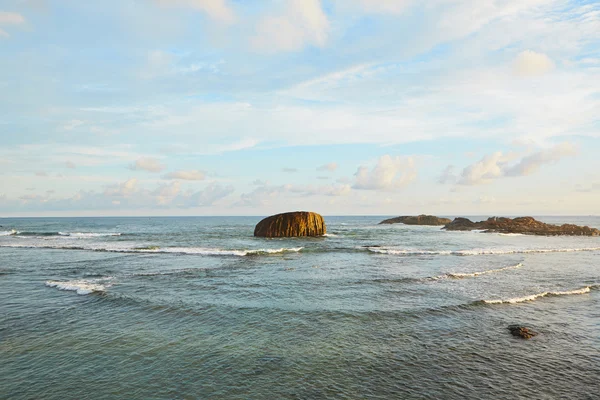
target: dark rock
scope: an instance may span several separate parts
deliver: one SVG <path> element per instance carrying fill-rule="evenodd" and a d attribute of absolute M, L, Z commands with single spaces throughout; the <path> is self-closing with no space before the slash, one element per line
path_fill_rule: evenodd
<path fill-rule="evenodd" d="M 529 339 L 537 335 L 537 333 L 533 331 L 526 327 L 516 325 L 512 325 L 508 327 L 508 328 L 511 334 L 516 337 L 520 337 L 524 339 Z"/>
<path fill-rule="evenodd" d="M 459 231 L 472 230 L 483 230 L 484 232 L 507 233 L 515 233 L 531 235 L 559 236 L 559 235 L 582 236 L 600 236 L 600 230 L 586 226 L 579 226 L 571 224 L 556 225 L 548 224 L 538 221 L 531 217 L 519 217 L 514 219 L 501 217 L 492 217 L 484 221 L 474 222 L 466 218 L 456 218 L 442 229 Z"/>
<path fill-rule="evenodd" d="M 408 225 L 423 225 L 438 226 L 445 225 L 451 223 L 451 220 L 446 218 L 439 218 L 435 216 L 429 215 L 420 215 L 418 216 L 402 216 L 385 220 L 379 223 L 382 224 L 389 224 L 402 223 Z"/>
<path fill-rule="evenodd" d="M 298 211 L 274 215 L 264 219 L 257 224 L 254 231 L 254 236 L 263 237 L 293 237 L 316 236 L 323 236 L 326 232 L 326 228 L 323 217 L 316 213 L 310 212 Z"/>

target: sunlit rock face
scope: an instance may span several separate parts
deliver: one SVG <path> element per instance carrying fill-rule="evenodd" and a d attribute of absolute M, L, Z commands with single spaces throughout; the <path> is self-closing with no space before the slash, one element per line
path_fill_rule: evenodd
<path fill-rule="evenodd" d="M 268 217 L 259 222 L 256 226 L 254 232 L 254 236 L 271 238 L 278 237 L 290 237 L 321 236 L 326 234 L 326 227 L 323 217 L 317 213 L 301 211 L 278 214 Z"/>
<path fill-rule="evenodd" d="M 450 224 L 451 220 L 447 218 L 440 218 L 435 216 L 429 215 L 421 215 L 417 216 L 402 216 L 385 220 L 379 223 L 382 224 L 390 224 L 401 223 L 407 225 L 419 225 L 440 226 Z"/>
<path fill-rule="evenodd" d="M 579 226 L 571 224 L 556 225 L 548 224 L 538 221 L 531 217 L 519 217 L 514 219 L 501 217 L 493 217 L 484 221 L 474 222 L 464 218 L 457 218 L 443 228 L 447 230 L 456 230 L 460 231 L 469 230 L 483 230 L 484 232 L 499 233 L 515 233 L 531 235 L 550 236 L 559 236 L 563 235 L 574 236 L 600 236 L 600 230 L 586 226 Z"/>

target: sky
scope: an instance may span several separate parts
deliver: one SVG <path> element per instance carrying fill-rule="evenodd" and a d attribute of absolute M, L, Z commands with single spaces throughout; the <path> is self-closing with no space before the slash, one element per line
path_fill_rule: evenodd
<path fill-rule="evenodd" d="M 0 0 L 0 216 L 266 215 L 303 209 L 329 215 L 600 215 L 600 5 L 599 1 L 511 0 L 69 0 Z"/>

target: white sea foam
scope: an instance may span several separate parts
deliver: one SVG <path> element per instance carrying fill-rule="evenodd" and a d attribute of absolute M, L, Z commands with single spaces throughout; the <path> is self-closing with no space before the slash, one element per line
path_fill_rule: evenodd
<path fill-rule="evenodd" d="M 515 269 L 522 267 L 521 263 L 514 265 L 496 269 L 492 269 L 478 272 L 468 273 L 449 273 L 444 276 L 446 276 L 452 278 L 457 278 L 462 279 L 460 278 L 476 277 L 482 275 L 491 274 L 500 272 L 508 270 Z"/>
<path fill-rule="evenodd" d="M 460 256 L 483 255 L 523 254 L 528 253 L 552 253 L 573 252 L 596 251 L 600 251 L 600 247 L 578 248 L 540 248 L 494 249 L 451 250 L 429 250 L 407 249 L 400 249 L 380 247 L 368 247 L 367 249 L 372 252 L 377 253 L 395 255 L 455 255 Z"/>
<path fill-rule="evenodd" d="M 0 231 L 0 236 L 10 236 L 19 234 L 20 232 L 17 231 L 13 229 L 9 231 Z"/>
<path fill-rule="evenodd" d="M 84 238 L 82 239 L 88 238 L 103 237 L 116 236 L 120 236 L 123 234 L 119 233 L 114 233 L 110 232 L 106 233 L 101 233 L 79 232 L 58 232 L 59 236 L 78 238 Z"/>
<path fill-rule="evenodd" d="M 338 237 L 338 235 L 337 234 L 327 233 L 321 236 L 328 237 Z"/>
<path fill-rule="evenodd" d="M 110 286 L 106 282 L 113 278 L 111 277 L 104 278 L 89 280 L 82 280 L 60 281 L 46 281 L 45 284 L 47 286 L 56 288 L 60 290 L 71 291 L 76 291 L 78 294 L 83 295 L 90 294 L 94 292 L 105 292 L 106 288 Z"/>
<path fill-rule="evenodd" d="M 210 256 L 242 256 L 266 254 L 275 254 L 289 252 L 300 252 L 304 247 L 290 248 L 269 249 L 243 250 L 233 250 L 213 248 L 176 247 L 168 247 L 164 248 L 158 247 L 160 248 L 144 249 L 137 249 L 132 251 L 147 253 L 169 253 L 190 254 Z M 127 250 L 118 250 L 121 251 L 129 251 Z"/>
<path fill-rule="evenodd" d="M 304 247 L 269 249 L 245 249 L 241 250 L 235 249 L 204 248 L 200 247 L 159 247 L 139 248 L 122 245 L 105 243 L 96 245 L 91 244 L 81 245 L 69 245 L 53 243 L 50 244 L 46 243 L 12 243 L 8 244 L 0 244 L 0 247 L 21 248 L 38 248 L 51 249 L 74 250 L 80 250 L 101 251 L 123 253 L 168 253 L 198 255 L 211 256 L 248 256 L 266 254 L 275 254 L 293 252 L 300 252 Z"/>
<path fill-rule="evenodd" d="M 592 286 L 587 286 L 583 288 L 567 291 L 561 291 L 553 292 L 549 291 L 521 297 L 517 297 L 513 298 L 505 299 L 483 300 L 484 303 L 491 304 L 514 304 L 524 302 L 533 301 L 539 298 L 551 296 L 576 295 L 590 293 Z"/>

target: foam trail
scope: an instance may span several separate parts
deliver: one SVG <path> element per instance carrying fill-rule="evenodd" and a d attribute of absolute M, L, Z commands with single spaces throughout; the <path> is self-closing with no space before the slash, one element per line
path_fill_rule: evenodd
<path fill-rule="evenodd" d="M 137 252 L 152 253 L 168 253 L 189 254 L 211 256 L 245 256 L 267 254 L 275 254 L 289 252 L 300 252 L 304 247 L 292 248 L 266 249 L 246 250 L 229 250 L 225 249 L 203 248 L 172 247 L 171 247 L 167 248 L 145 249 L 134 250 Z"/>
<path fill-rule="evenodd" d="M 523 254 L 534 253 L 554 253 L 573 252 L 596 251 L 600 251 L 600 247 L 578 248 L 548 248 L 526 249 L 484 249 L 462 250 L 426 250 L 404 249 L 397 249 L 381 247 L 369 247 L 366 249 L 370 252 L 393 255 L 404 255 L 408 256 L 415 255 L 451 255 L 462 256 L 485 255 Z"/>
<path fill-rule="evenodd" d="M 592 286 L 586 286 L 586 287 L 569 291 L 548 292 L 544 292 L 531 295 L 527 296 L 511 298 L 507 299 L 481 300 L 487 304 L 513 304 L 531 301 L 533 301 L 539 298 L 550 296 L 576 295 L 590 293 Z"/>
<path fill-rule="evenodd" d="M 83 295 L 90 294 L 96 292 L 105 292 L 107 286 L 99 283 L 113 278 L 108 277 L 106 278 L 97 279 L 93 280 L 82 280 L 60 281 L 46 281 L 45 284 L 47 286 L 56 288 L 60 290 L 71 291 L 76 291 L 78 294 Z"/>
<path fill-rule="evenodd" d="M 116 236 L 120 236 L 123 234 L 119 233 L 99 233 L 77 232 L 58 232 L 58 235 L 67 237 L 80 238 L 90 238 L 99 237 Z"/>
<path fill-rule="evenodd" d="M 522 267 L 522 263 L 518 264 L 501 268 L 471 273 L 449 273 L 444 275 L 443 277 L 458 278 L 458 279 L 471 277 L 475 277 L 488 274 L 496 273 L 508 270 L 515 269 Z"/>
<path fill-rule="evenodd" d="M 178 247 L 153 247 L 141 248 L 106 246 L 106 244 L 96 245 L 80 245 L 48 244 L 0 244 L 0 247 L 21 248 L 37 248 L 67 250 L 77 250 L 100 251 L 122 253 L 166 253 L 212 256 L 249 256 L 273 254 L 277 254 L 291 252 L 300 252 L 304 247 L 269 249 L 254 249 L 234 250 L 214 248 Z"/>

